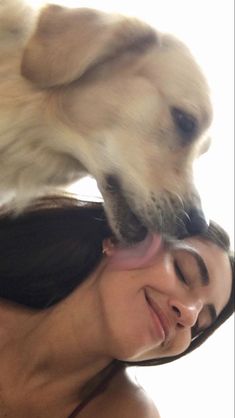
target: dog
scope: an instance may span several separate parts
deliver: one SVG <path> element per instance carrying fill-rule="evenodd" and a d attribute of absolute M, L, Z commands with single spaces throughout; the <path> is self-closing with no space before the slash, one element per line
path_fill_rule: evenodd
<path fill-rule="evenodd" d="M 206 225 L 198 194 L 193 183 L 193 162 L 207 147 L 207 133 L 212 119 L 212 109 L 207 82 L 187 47 L 171 35 L 160 33 L 150 26 L 134 18 L 111 14 L 87 8 L 70 9 L 56 5 L 47 5 L 37 11 L 19 0 L 0 0 L 0 196 L 2 201 L 14 206 L 16 212 L 24 210 L 32 199 L 58 188 L 65 187 L 88 174 L 95 178 L 104 200 L 104 205 L 111 228 L 118 239 L 124 242 L 135 242 L 142 239 L 147 229 L 175 236 L 199 233 Z"/>

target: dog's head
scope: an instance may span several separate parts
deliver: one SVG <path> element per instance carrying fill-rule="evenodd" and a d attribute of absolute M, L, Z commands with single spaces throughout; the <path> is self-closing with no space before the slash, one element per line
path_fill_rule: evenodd
<path fill-rule="evenodd" d="M 38 86 L 48 91 L 53 100 L 56 115 L 73 133 L 74 143 L 73 154 L 96 179 L 102 195 L 111 227 L 118 238 L 129 242 L 141 239 L 148 229 L 172 235 L 186 235 L 190 233 L 199 233 L 206 225 L 201 209 L 200 199 L 193 185 L 192 166 L 194 159 L 204 151 L 206 132 L 211 120 L 211 108 L 206 81 L 187 48 L 172 36 L 157 33 L 154 29 L 137 20 L 86 9 L 67 9 L 56 6 L 49 6 L 42 11 L 36 30 L 26 46 L 22 61 L 22 74 Z"/>

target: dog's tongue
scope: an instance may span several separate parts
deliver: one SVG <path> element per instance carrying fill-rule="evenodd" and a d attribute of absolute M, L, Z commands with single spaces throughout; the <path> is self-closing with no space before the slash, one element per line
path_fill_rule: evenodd
<path fill-rule="evenodd" d="M 113 252 L 110 257 L 109 264 L 114 267 L 119 269 L 135 269 L 147 266 L 153 260 L 161 246 L 162 240 L 161 236 L 156 234 L 148 234 L 144 240 L 134 245 L 129 247 L 117 246 L 113 248 Z"/>

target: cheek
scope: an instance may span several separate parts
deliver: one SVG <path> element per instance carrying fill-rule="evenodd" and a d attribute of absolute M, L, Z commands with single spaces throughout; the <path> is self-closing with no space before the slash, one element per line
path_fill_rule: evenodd
<path fill-rule="evenodd" d="M 132 277 L 129 271 L 127 278 L 123 274 L 119 277 L 115 274 L 113 279 L 109 272 L 109 280 L 104 280 L 104 284 L 100 290 L 100 296 L 102 316 L 102 328 L 107 347 L 111 356 L 120 360 L 133 360 L 157 346 L 161 344 L 156 338 L 145 297 L 144 290 L 138 284 L 138 279 L 134 276 Z"/>
<path fill-rule="evenodd" d="M 161 253 L 148 268 L 144 269 L 136 270 L 135 275 L 138 279 L 141 285 L 144 287 L 150 286 L 160 293 L 170 296 L 175 290 L 177 283 L 177 278 L 174 271 L 171 256 L 168 254 Z"/>
<path fill-rule="evenodd" d="M 68 88 L 64 93 L 60 95 L 59 99 L 60 109 L 59 107 L 60 115 L 66 124 L 67 124 L 69 120 L 69 125 L 72 126 L 75 131 L 78 131 L 84 135 L 88 135 L 90 133 L 94 131 L 94 126 L 96 126 L 96 131 L 102 128 L 105 124 L 107 116 L 106 116 L 109 112 L 108 106 L 104 106 L 103 102 L 100 98 L 88 91 L 74 89 Z"/>

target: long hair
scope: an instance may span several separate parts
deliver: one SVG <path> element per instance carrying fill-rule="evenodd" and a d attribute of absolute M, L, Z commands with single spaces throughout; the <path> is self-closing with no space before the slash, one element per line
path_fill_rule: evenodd
<path fill-rule="evenodd" d="M 55 196 L 37 201 L 20 216 L 16 216 L 10 212 L 3 211 L 0 215 L 0 297 L 36 309 L 45 309 L 62 300 L 84 281 L 102 258 L 102 242 L 104 238 L 111 235 L 101 204 L 82 202 L 72 198 Z"/>
<path fill-rule="evenodd" d="M 112 233 L 107 222 L 102 205 L 98 203 L 81 202 L 74 198 L 53 196 L 41 199 L 37 201 L 19 217 L 3 209 L 0 215 L 0 297 L 27 307 L 37 309 L 46 309 L 64 299 L 78 286 L 83 282 L 99 263 L 102 257 L 102 242 L 104 238 L 110 237 Z M 175 360 L 192 351 L 204 342 L 234 311 L 234 256 L 229 252 L 230 244 L 228 236 L 224 230 L 215 223 L 211 222 L 208 229 L 199 239 L 211 241 L 227 252 L 232 267 L 233 283 L 231 295 L 228 303 L 214 323 L 207 329 L 203 331 L 198 335 L 193 335 L 191 344 L 185 352 L 177 356 L 126 364 L 146 366 L 163 364 Z"/>

